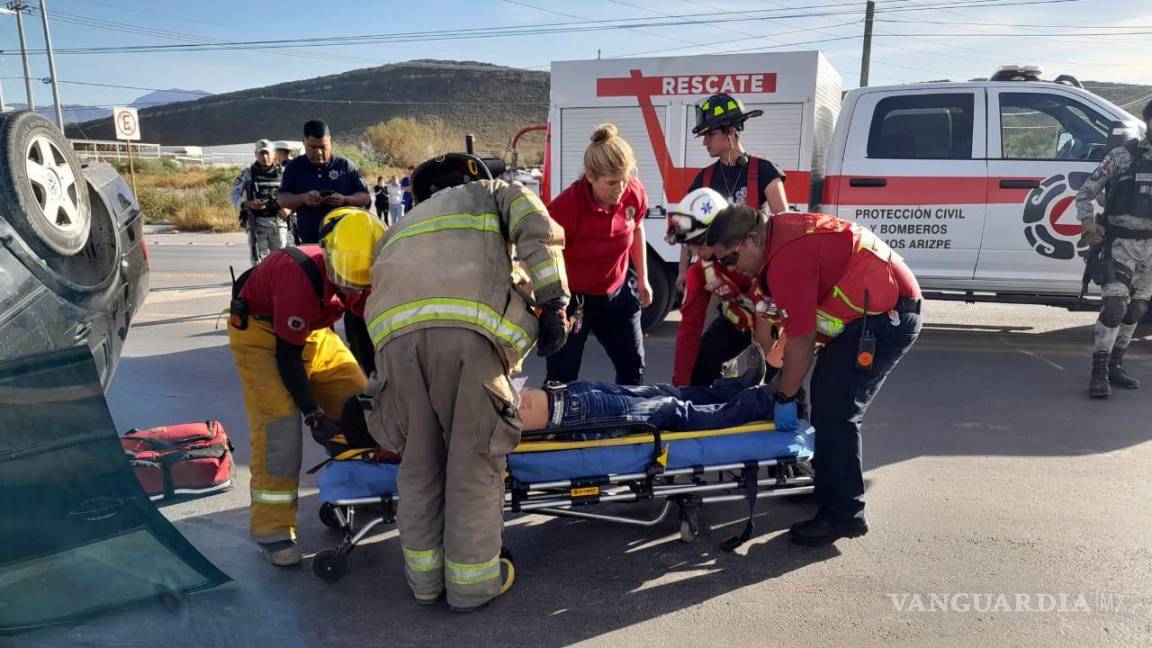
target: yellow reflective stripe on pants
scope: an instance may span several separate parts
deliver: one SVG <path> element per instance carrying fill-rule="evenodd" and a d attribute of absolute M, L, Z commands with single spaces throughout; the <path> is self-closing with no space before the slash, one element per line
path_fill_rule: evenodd
<path fill-rule="evenodd" d="M 536 195 L 531 193 L 526 193 L 513 201 L 510 207 L 510 230 L 514 230 L 522 219 L 526 216 L 532 213 L 545 213 L 544 205 Z"/>
<path fill-rule="evenodd" d="M 459 563 L 451 561 L 446 561 L 446 578 L 449 583 L 461 585 L 473 585 L 499 578 L 500 572 L 499 554 L 490 560 L 480 563 Z"/>
<path fill-rule="evenodd" d="M 407 567 L 415 571 L 421 572 L 439 570 L 444 566 L 443 549 L 417 550 L 413 550 L 404 548 L 403 553 L 405 561 Z"/>
<path fill-rule="evenodd" d="M 501 234 L 497 215 L 493 213 L 476 214 L 448 214 L 413 223 L 403 228 L 389 238 L 383 247 L 386 249 L 402 239 L 446 230 L 461 229 L 467 229 L 491 233 Z"/>
<path fill-rule="evenodd" d="M 264 490 L 252 489 L 250 492 L 252 502 L 263 504 L 290 504 L 296 501 L 298 497 L 297 491 L 286 491 Z"/>
<path fill-rule="evenodd" d="M 556 261 L 550 259 L 534 266 L 529 270 L 532 277 L 533 286 L 537 289 L 558 282 L 560 278 L 558 265 Z"/>
<path fill-rule="evenodd" d="M 380 344 L 383 339 L 401 329 L 421 323 L 436 320 L 458 321 L 478 326 L 514 348 L 522 355 L 527 354 L 534 342 L 521 327 L 503 317 L 489 306 L 478 302 L 451 298 L 431 298 L 406 303 L 392 308 L 378 315 L 369 325 L 370 336 L 375 344 Z"/>

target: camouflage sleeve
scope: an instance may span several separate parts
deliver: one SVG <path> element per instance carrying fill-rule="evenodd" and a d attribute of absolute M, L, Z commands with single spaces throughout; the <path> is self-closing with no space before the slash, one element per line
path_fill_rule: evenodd
<path fill-rule="evenodd" d="M 1115 175 L 1120 162 L 1119 157 L 1126 151 L 1120 147 L 1110 151 L 1077 192 L 1075 200 L 1078 219 L 1082 222 L 1095 218 L 1096 208 L 1095 200 L 1107 186 Z"/>
<path fill-rule="evenodd" d="M 537 300 L 542 304 L 561 298 L 566 302 L 570 296 L 563 257 L 564 229 L 550 217 L 544 204 L 530 189 L 518 184 L 505 184 L 501 182 L 496 185 L 494 193 L 501 217 L 509 234 L 510 242 L 516 246 L 517 255 L 528 269 Z"/>
<path fill-rule="evenodd" d="M 242 172 L 236 179 L 230 193 L 229 197 L 230 201 L 236 209 L 241 209 L 242 204 L 245 199 L 245 189 L 250 179 L 250 168 L 245 168 Z"/>

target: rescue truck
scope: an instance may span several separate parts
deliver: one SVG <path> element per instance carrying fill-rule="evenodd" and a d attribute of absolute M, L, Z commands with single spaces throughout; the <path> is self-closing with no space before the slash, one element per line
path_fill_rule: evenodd
<path fill-rule="evenodd" d="M 772 160 L 787 173 L 786 190 L 791 209 L 826 212 L 867 225 L 908 261 L 929 297 L 1094 308 L 1081 294 L 1083 267 L 1074 199 L 1077 190 L 1110 149 L 1144 134 L 1145 126 L 1137 117 L 1087 90 L 1074 77 L 1062 76 L 1051 82 L 1039 80 L 1039 67 L 1002 67 L 988 80 L 858 88 L 843 95 L 841 78 L 822 53 L 801 52 L 553 62 L 543 197 L 555 196 L 579 176 L 589 136 L 598 124 L 612 121 L 637 152 L 639 176 L 648 189 L 650 209 L 645 220 L 653 301 L 644 318 L 645 329 L 661 321 L 674 306 L 677 248 L 664 242 L 664 211 L 683 196 L 699 169 L 713 162 L 692 132 L 695 104 L 717 91 L 733 95 L 764 115 L 746 122 L 742 140 L 749 154 Z"/>

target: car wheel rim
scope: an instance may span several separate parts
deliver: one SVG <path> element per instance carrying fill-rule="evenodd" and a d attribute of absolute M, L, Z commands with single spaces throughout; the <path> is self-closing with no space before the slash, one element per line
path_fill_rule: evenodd
<path fill-rule="evenodd" d="M 37 136 L 30 141 L 25 158 L 27 174 L 33 194 L 41 210 L 39 215 L 30 215 L 42 219 L 46 225 L 65 235 L 77 235 L 83 232 L 84 223 L 77 185 L 77 179 L 66 157 L 56 144 L 44 136 Z"/>

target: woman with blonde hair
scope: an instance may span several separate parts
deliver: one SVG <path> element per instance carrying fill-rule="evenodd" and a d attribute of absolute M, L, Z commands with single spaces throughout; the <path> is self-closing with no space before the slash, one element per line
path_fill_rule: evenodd
<path fill-rule="evenodd" d="M 564 228 L 566 241 L 564 253 L 570 289 L 573 295 L 569 316 L 578 318 L 564 348 L 547 358 L 547 381 L 567 383 L 578 379 L 584 346 L 589 333 L 596 336 L 615 367 L 617 385 L 641 385 L 644 377 L 644 355 L 640 310 L 651 303 L 651 288 L 647 278 L 646 243 L 642 224 L 648 207 L 646 190 L 635 174 L 636 160 L 632 148 L 620 135 L 615 124 L 601 124 L 593 134 L 584 155 L 584 169 L 581 176 L 549 204 L 549 214 Z"/>

